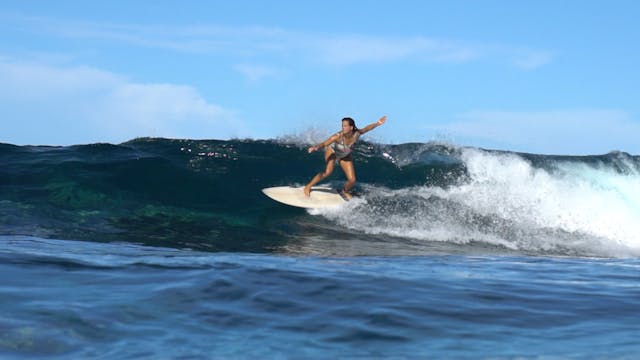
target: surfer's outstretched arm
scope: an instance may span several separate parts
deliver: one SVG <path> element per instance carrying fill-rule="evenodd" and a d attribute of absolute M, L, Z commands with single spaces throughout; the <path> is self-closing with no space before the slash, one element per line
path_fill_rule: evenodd
<path fill-rule="evenodd" d="M 308 149 L 308 153 L 314 152 L 331 144 L 339 139 L 339 133 L 333 135 L 326 140 L 314 146 L 309 147 Z"/>
<path fill-rule="evenodd" d="M 331 148 L 327 147 L 338 140 L 341 134 L 339 133 L 333 135 L 326 140 L 322 142 L 317 145 L 309 147 L 307 152 L 311 153 L 320 149 L 326 147 L 325 152 L 325 162 L 326 166 L 325 171 L 317 173 L 311 181 L 305 186 L 304 191 L 305 196 L 310 197 L 311 187 L 323 179 L 327 177 L 332 173 L 336 156 Z"/>
<path fill-rule="evenodd" d="M 377 127 L 380 126 L 386 122 L 387 116 L 385 115 L 386 116 L 382 116 L 379 120 L 374 123 L 368 125 L 361 129 L 359 129 L 360 134 L 363 134 L 367 132 L 372 130 Z"/>

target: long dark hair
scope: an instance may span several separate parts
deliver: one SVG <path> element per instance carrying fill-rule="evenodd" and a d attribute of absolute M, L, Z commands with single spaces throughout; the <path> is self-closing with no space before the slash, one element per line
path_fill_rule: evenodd
<path fill-rule="evenodd" d="M 359 130 L 356 125 L 354 119 L 353 119 L 350 117 L 344 117 L 342 120 L 343 122 L 346 121 L 350 124 L 349 125 L 353 127 L 353 132 L 359 132 Z"/>

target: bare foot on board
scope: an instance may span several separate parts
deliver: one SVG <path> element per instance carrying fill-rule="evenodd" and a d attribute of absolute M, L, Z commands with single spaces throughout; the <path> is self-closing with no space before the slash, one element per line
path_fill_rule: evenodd
<path fill-rule="evenodd" d="M 349 192 L 343 189 L 344 190 L 339 191 L 339 192 L 343 198 L 345 198 L 347 201 L 352 199 L 353 197 L 353 195 Z"/>
<path fill-rule="evenodd" d="M 305 186 L 303 192 L 304 190 L 304 194 L 306 197 L 310 197 L 311 188 L 307 186 Z"/>

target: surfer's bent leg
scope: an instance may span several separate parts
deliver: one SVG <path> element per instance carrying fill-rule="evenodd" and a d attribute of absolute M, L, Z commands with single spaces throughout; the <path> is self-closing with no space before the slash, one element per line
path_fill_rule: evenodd
<path fill-rule="evenodd" d="M 304 191 L 305 196 L 310 196 L 311 188 L 319 182 L 329 176 L 333 172 L 335 159 L 335 155 L 331 149 L 328 146 L 325 152 L 325 157 L 326 167 L 324 171 L 317 173 L 311 181 L 305 186 Z"/>
<path fill-rule="evenodd" d="M 355 171 L 352 160 L 350 156 L 340 160 L 340 165 L 344 172 L 347 179 L 344 186 L 344 192 L 347 197 L 352 198 L 350 191 L 356 183 L 356 178 Z"/>

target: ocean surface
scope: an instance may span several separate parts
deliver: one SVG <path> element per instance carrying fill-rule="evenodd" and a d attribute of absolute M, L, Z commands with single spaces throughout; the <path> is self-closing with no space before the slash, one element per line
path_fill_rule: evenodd
<path fill-rule="evenodd" d="M 142 138 L 117 145 L 95 144 L 61 147 L 0 145 L 0 359 L 327 359 L 412 358 L 551 359 L 636 359 L 640 354 L 640 157 L 621 152 L 589 156 L 558 156 L 495 151 L 437 143 L 383 144 L 359 142 L 354 156 L 357 175 L 356 198 L 338 209 L 306 210 L 275 203 L 260 192 L 263 187 L 304 184 L 323 167 L 322 153 L 307 154 L 303 139 L 293 137 L 270 140 L 181 140 Z M 326 184 L 340 188 L 345 178 L 338 167 Z"/>

